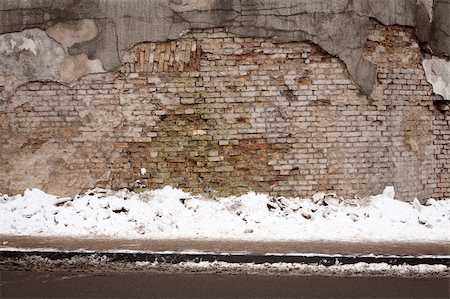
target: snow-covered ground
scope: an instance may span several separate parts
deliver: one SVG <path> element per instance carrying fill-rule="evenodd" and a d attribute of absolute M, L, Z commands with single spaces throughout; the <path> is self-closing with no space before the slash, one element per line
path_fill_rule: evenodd
<path fill-rule="evenodd" d="M 250 193 L 237 197 L 206 199 L 169 187 L 163 189 L 136 193 L 125 190 L 116 191 L 104 190 L 94 190 L 72 198 L 65 198 L 49 195 L 37 189 L 26 190 L 23 195 L 9 196 L 0 194 L 0 234 L 11 235 L 68 236 L 104 236 L 118 238 L 157 238 L 161 239 L 182 238 L 233 239 L 272 241 L 279 240 L 314 241 L 324 240 L 331 241 L 419 241 L 450 242 L 450 199 L 437 201 L 431 198 L 422 206 L 417 199 L 410 203 L 394 200 L 394 189 L 388 186 L 382 194 L 363 200 L 346 200 L 322 193 L 317 193 L 311 198 L 275 198 L 262 194 Z"/>

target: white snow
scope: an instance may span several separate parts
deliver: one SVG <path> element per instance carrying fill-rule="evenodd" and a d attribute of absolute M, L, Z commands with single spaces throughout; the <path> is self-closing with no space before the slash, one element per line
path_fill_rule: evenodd
<path fill-rule="evenodd" d="M 26 190 L 23 195 L 12 196 L 0 195 L 0 234 L 9 235 L 66 236 L 103 236 L 117 238 L 140 238 L 157 239 L 194 238 L 278 241 L 282 240 L 305 241 L 409 241 L 450 242 L 450 199 L 440 200 L 429 199 L 423 206 L 417 199 L 410 203 L 394 199 L 395 193 L 393 187 L 387 187 L 382 194 L 363 200 L 345 200 L 329 194 L 317 193 L 311 198 L 274 198 L 264 194 L 249 193 L 241 196 L 212 199 L 206 199 L 169 187 L 161 189 L 136 193 L 125 190 L 115 191 L 98 189 L 73 198 L 61 198 L 47 194 L 38 189 Z"/>
<path fill-rule="evenodd" d="M 265 263 L 261 264 L 247 263 L 229 263 L 216 261 L 214 262 L 207 262 L 203 261 L 198 263 L 192 262 L 183 262 L 168 266 L 163 263 L 153 262 L 135 262 L 135 265 L 143 270 L 170 270 L 170 268 L 178 273 L 185 271 L 191 272 L 218 273 L 234 273 L 260 274 L 295 275 L 308 275 L 345 276 L 397 276 L 404 277 L 408 276 L 417 277 L 442 277 L 448 277 L 449 266 L 443 265 L 430 265 L 426 264 L 412 265 L 391 265 L 384 263 L 364 263 L 348 264 L 344 265 L 340 264 L 329 266 L 311 264 L 295 263 Z"/>
<path fill-rule="evenodd" d="M 367 263 L 361 262 L 353 264 L 337 264 L 332 266 L 314 265 L 299 263 L 265 263 L 261 264 L 247 263 L 229 263 L 216 261 L 214 262 L 209 262 L 203 261 L 198 263 L 192 262 L 182 262 L 177 265 L 180 267 L 205 269 L 212 268 L 244 270 L 246 268 L 254 270 L 267 270 L 267 268 L 277 270 L 287 271 L 298 270 L 318 272 L 357 272 L 361 273 L 368 272 L 377 272 L 394 271 L 403 273 L 408 272 L 423 273 L 448 271 L 448 267 L 445 265 L 430 265 L 426 264 L 412 265 L 390 265 L 386 263 Z M 136 262 L 137 265 L 144 266 L 157 265 L 157 263 L 143 262 Z"/>

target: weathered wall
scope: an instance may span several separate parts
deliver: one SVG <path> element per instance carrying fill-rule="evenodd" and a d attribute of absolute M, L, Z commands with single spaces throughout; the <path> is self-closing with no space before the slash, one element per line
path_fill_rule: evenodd
<path fill-rule="evenodd" d="M 319 190 L 333 191 L 346 196 L 363 196 L 379 192 L 387 185 L 393 185 L 403 199 L 450 196 L 449 62 L 450 48 L 449 0 L 337 0 L 325 1 L 303 0 L 274 1 L 202 0 L 2 0 L 0 7 L 0 192 L 17 193 L 28 187 L 38 187 L 53 193 L 70 194 L 92 187 L 127 188 L 156 187 L 169 184 L 197 192 L 241 193 L 250 190 L 269 192 L 275 195 L 308 195 Z"/>
<path fill-rule="evenodd" d="M 251 190 L 269 192 L 274 195 L 309 195 L 318 190 L 333 191 L 346 196 L 363 196 L 380 192 L 387 185 L 393 185 L 403 199 L 450 196 L 449 165 L 449 118 L 446 103 L 433 94 L 422 67 L 422 55 L 413 29 L 399 26 L 385 26 L 373 21 L 368 28 L 368 40 L 363 51 L 364 59 L 378 66 L 376 87 L 371 97 L 362 94 L 342 62 L 311 43 L 302 42 L 276 43 L 271 39 L 238 36 L 223 29 L 194 30 L 173 41 L 139 44 L 122 53 L 123 64 L 119 72 L 90 75 L 66 85 L 40 82 L 25 84 L 4 104 L 1 119 L 2 149 L 0 159 L 0 184 L 3 192 L 19 192 L 28 187 L 40 187 L 52 193 L 67 194 L 94 187 L 127 188 L 156 187 L 168 184 L 201 193 L 216 190 L 223 194 L 235 194 Z"/>
<path fill-rule="evenodd" d="M 65 48 L 68 55 L 62 75 L 50 69 L 43 74 L 23 71 L 19 74 L 4 72 L 0 66 L 0 83 L 5 90 L 3 98 L 9 96 L 16 87 L 25 81 L 56 79 L 63 82 L 88 73 L 101 71 L 100 61 L 106 70 L 114 70 L 121 64 L 120 52 L 138 43 L 148 41 L 164 41 L 177 38 L 184 32 L 192 28 L 210 28 L 225 27 L 231 32 L 248 36 L 273 37 L 276 42 L 299 41 L 312 41 L 329 53 L 338 57 L 343 61 L 356 84 L 365 94 L 370 94 L 374 88 L 376 73 L 375 66 L 364 58 L 362 54 L 364 45 L 367 39 L 369 18 L 374 18 L 386 25 L 399 25 L 414 26 L 421 41 L 428 42 L 433 55 L 450 55 L 449 18 L 448 19 L 450 3 L 446 0 L 333 0 L 327 1 L 305 0 L 253 0 L 249 1 L 233 0 L 132 0 L 125 1 L 114 0 L 1 0 L 0 5 L 0 34 L 23 31 L 24 29 L 37 28 L 44 30 Z M 0 49 L 7 44 L 0 41 Z M 80 63 L 81 69 L 72 70 Z M 23 63 L 22 68 L 26 68 L 27 64 Z M 83 53 L 87 56 L 75 56 Z M 68 76 L 71 72 L 76 75 Z"/>

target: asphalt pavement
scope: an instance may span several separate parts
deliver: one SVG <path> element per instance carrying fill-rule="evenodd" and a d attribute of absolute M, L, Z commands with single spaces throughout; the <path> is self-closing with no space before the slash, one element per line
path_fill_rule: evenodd
<path fill-rule="evenodd" d="M 330 275 L 326 266 L 322 272 L 313 270 L 284 275 L 277 271 L 224 271 L 219 268 L 211 272 L 185 270 L 170 266 L 181 262 L 220 261 L 231 263 L 297 263 L 327 266 L 338 264 L 353 264 L 359 262 L 398 265 L 436 264 L 449 266 L 450 243 L 374 242 L 277 242 L 230 240 L 126 240 L 102 238 L 58 238 L 26 236 L 0 236 L 0 298 L 134 298 L 138 297 L 153 298 L 346 298 L 449 298 L 450 284 L 448 270 L 434 275 L 363 275 Z M 159 261 L 163 267 L 157 271 L 139 269 L 139 263 Z"/>
<path fill-rule="evenodd" d="M 151 298 L 449 298 L 449 278 L 354 277 L 308 276 L 258 275 L 239 274 L 233 275 L 228 274 L 176 273 L 171 274 L 138 272 L 97 274 L 65 272 L 7 271 L 2 271 L 1 275 L 0 298 L 134 298 L 138 297 Z"/>

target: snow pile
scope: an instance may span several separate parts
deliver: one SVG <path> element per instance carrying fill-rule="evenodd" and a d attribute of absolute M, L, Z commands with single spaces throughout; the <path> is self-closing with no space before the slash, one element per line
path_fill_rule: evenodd
<path fill-rule="evenodd" d="M 301 274 L 335 276 L 398 276 L 402 277 L 409 276 L 419 277 L 421 276 L 425 277 L 434 275 L 448 277 L 449 268 L 445 265 L 429 265 L 425 264 L 413 265 L 391 265 L 384 263 L 367 263 L 361 262 L 354 264 L 349 264 L 343 265 L 339 264 L 330 266 L 316 265 L 297 263 L 266 263 L 262 264 L 244 263 L 229 263 L 217 262 L 201 262 L 197 263 L 191 262 L 183 262 L 172 266 L 177 268 L 178 272 L 185 270 L 203 272 L 212 272 L 219 271 L 219 273 L 237 273 L 242 272 L 250 274 L 274 274 L 287 274 L 296 275 Z M 142 262 L 136 262 L 136 266 L 149 269 L 156 268 L 161 264 L 156 263 Z"/>
<path fill-rule="evenodd" d="M 332 195 L 317 193 L 311 198 L 304 199 L 294 198 L 274 198 L 263 194 L 249 193 L 239 197 L 218 198 L 213 200 L 191 195 L 180 190 L 166 187 L 162 189 L 137 193 L 127 191 L 93 190 L 84 195 L 71 198 L 61 198 L 47 194 L 37 189 L 26 190 L 23 195 L 9 196 L 0 194 L 0 234 L 22 235 L 75 236 L 104 236 L 120 238 L 195 238 L 261 240 L 269 241 L 280 240 L 315 241 L 323 240 L 350 241 L 429 241 L 446 242 L 450 241 L 450 199 L 437 201 L 430 198 L 424 206 L 417 199 L 410 203 L 395 200 L 393 187 L 389 187 L 381 194 L 364 201 L 343 200 Z"/>
<path fill-rule="evenodd" d="M 338 264 L 330 266 L 305 264 L 301 263 L 265 263 L 261 264 L 247 263 L 242 263 L 210 262 L 203 261 L 198 263 L 192 262 L 182 262 L 177 265 L 180 267 L 203 269 L 212 269 L 216 268 L 225 269 L 237 269 L 248 268 L 256 270 L 267 270 L 267 268 L 287 272 L 295 270 L 311 271 L 317 273 L 322 271 L 329 274 L 338 272 L 344 273 L 348 272 L 359 273 L 369 273 L 378 272 L 386 274 L 386 271 L 392 271 L 399 272 L 399 274 L 406 274 L 410 273 L 423 274 L 433 272 L 439 273 L 448 271 L 450 269 L 445 265 L 430 265 L 426 264 L 412 265 L 390 265 L 386 263 L 368 263 L 360 262 L 353 264 Z M 152 263 L 148 262 L 136 262 L 136 265 L 141 266 L 146 266 L 157 265 L 157 262 Z"/>

